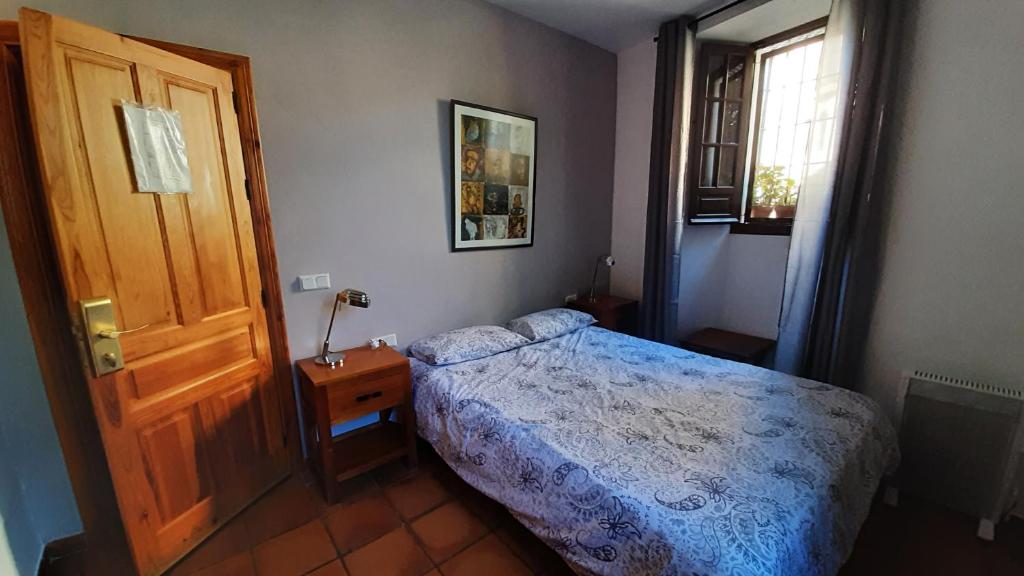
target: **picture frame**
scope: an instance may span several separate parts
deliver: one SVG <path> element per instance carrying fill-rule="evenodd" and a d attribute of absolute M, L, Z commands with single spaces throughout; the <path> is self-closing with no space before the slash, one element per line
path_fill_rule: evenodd
<path fill-rule="evenodd" d="M 537 118 L 530 116 L 457 100 L 450 100 L 452 170 L 451 187 L 452 213 L 451 250 L 458 251 L 527 247 L 533 246 L 536 208 Z"/>

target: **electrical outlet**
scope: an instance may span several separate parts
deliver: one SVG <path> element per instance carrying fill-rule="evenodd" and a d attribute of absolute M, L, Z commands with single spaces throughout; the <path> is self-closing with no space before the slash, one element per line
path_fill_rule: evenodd
<path fill-rule="evenodd" d="M 574 301 L 578 299 L 578 294 L 576 293 L 572 293 L 567 295 L 566 295 L 564 299 L 564 303 L 568 303 Z"/>
<path fill-rule="evenodd" d="M 374 337 L 373 340 L 380 340 L 388 345 L 393 348 L 397 348 L 398 344 L 397 335 L 393 333 L 382 336 Z"/>

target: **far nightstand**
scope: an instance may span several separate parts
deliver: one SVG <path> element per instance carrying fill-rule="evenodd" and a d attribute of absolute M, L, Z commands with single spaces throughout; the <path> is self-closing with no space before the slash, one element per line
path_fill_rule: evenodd
<path fill-rule="evenodd" d="M 638 304 L 636 300 L 607 295 L 600 295 L 592 302 L 586 297 L 568 302 L 565 307 L 591 314 L 597 321 L 598 326 L 610 330 L 635 335 Z"/>
<path fill-rule="evenodd" d="M 408 359 L 386 345 L 377 350 L 364 346 L 345 351 L 344 365 L 334 368 L 316 365 L 311 357 L 297 362 L 300 380 L 301 402 L 305 424 L 305 436 L 313 467 L 320 477 L 328 504 L 338 499 L 338 483 L 396 459 L 405 457 L 410 468 L 417 465 L 415 420 Z M 331 426 L 377 412 L 378 422 L 335 437 L 331 436 Z M 391 413 L 398 409 L 398 422 L 390 421 Z"/>

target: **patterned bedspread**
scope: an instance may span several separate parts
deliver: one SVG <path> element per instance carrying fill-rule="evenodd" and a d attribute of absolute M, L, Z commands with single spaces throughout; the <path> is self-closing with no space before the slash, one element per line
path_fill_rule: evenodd
<path fill-rule="evenodd" d="M 474 361 L 437 368 L 412 360 L 419 432 L 464 480 L 502 504 L 581 573 L 608 574 L 808 575 L 835 574 L 849 555 L 880 479 L 899 460 L 893 430 L 874 402 L 858 393 L 764 369 L 713 358 L 595 328 L 586 328 L 548 341 Z"/>

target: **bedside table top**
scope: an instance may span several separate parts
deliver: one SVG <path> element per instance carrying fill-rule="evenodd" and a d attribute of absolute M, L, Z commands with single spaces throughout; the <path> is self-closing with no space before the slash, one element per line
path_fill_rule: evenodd
<path fill-rule="evenodd" d="M 321 386 L 357 378 L 367 374 L 403 366 L 408 366 L 409 362 L 407 358 L 389 346 L 382 346 L 376 350 L 372 350 L 368 344 L 360 347 L 344 350 L 345 357 L 343 365 L 335 368 L 324 366 L 316 365 L 312 357 L 297 361 L 298 368 L 307 376 L 314 386 Z"/>
<path fill-rule="evenodd" d="M 576 300 L 568 302 L 566 306 L 572 308 L 579 308 L 603 310 L 608 310 L 631 304 L 636 303 L 636 300 L 609 295 L 597 295 L 594 302 L 591 301 L 585 296 Z"/>

